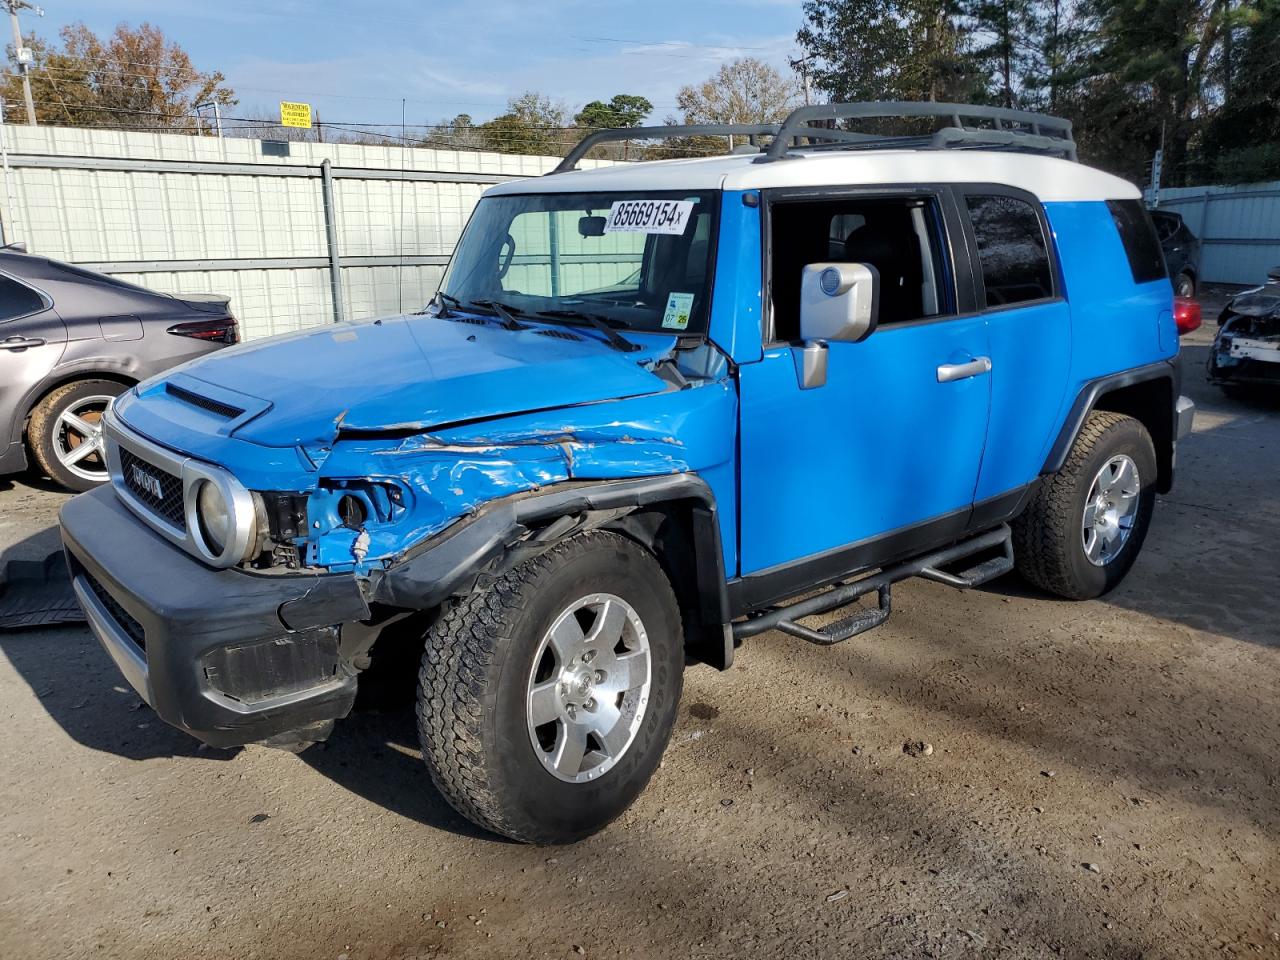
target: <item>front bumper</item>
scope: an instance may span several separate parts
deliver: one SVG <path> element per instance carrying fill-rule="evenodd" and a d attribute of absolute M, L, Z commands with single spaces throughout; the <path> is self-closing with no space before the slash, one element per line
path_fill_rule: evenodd
<path fill-rule="evenodd" d="M 141 524 L 107 485 L 67 501 L 60 514 L 62 535 L 74 588 L 94 633 L 135 691 L 167 722 L 214 746 L 224 747 L 265 740 L 345 716 L 354 704 L 356 671 L 339 654 L 340 625 L 369 618 L 369 608 L 359 582 L 351 575 L 257 575 L 234 569 L 212 570 Z"/>

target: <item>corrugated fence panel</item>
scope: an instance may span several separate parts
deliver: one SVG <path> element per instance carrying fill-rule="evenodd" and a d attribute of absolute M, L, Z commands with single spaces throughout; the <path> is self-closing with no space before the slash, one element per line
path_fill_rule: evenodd
<path fill-rule="evenodd" d="M 327 159 L 334 169 L 334 203 L 346 318 L 354 319 L 420 309 L 437 287 L 449 255 L 484 188 L 501 180 L 547 173 L 558 158 L 346 144 L 290 143 L 288 157 L 264 156 L 262 141 L 104 130 L 6 125 L 4 133 L 11 168 L 0 195 L 6 241 L 23 241 L 31 252 L 91 266 L 141 285 L 176 294 L 213 292 L 229 295 L 246 337 L 268 336 L 332 322 L 333 312 L 320 164 Z"/>
<path fill-rule="evenodd" d="M 1269 269 L 1280 264 L 1280 181 L 1270 183 L 1161 189 L 1159 209 L 1180 213 L 1187 225 L 1202 241 L 1201 280 L 1208 282 L 1254 284 L 1261 283 Z"/>

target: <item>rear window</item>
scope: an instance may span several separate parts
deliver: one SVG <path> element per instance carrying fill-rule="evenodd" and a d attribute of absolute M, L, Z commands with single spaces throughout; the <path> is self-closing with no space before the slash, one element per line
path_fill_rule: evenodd
<path fill-rule="evenodd" d="M 7 320 L 39 311 L 45 308 L 44 301 L 36 291 L 7 277 L 0 276 L 0 321 Z"/>
<path fill-rule="evenodd" d="M 1108 200 L 1107 204 L 1117 228 L 1129 262 L 1134 282 L 1140 284 L 1167 278 L 1167 270 L 1158 236 L 1147 211 L 1140 200 Z"/>
<path fill-rule="evenodd" d="M 1026 201 L 1006 195 L 968 195 L 966 200 L 977 244 L 988 308 L 1051 298 L 1053 294 L 1052 275 L 1046 240 L 1040 219 L 1034 207 Z"/>

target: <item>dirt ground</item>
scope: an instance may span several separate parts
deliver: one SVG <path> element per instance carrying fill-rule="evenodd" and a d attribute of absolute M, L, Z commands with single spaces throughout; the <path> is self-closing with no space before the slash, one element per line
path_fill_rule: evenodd
<path fill-rule="evenodd" d="M 1179 450 L 1179 483 L 1159 504 L 1146 549 L 1125 585 L 1100 602 L 1053 601 L 1009 578 L 970 594 L 919 581 L 895 589 L 895 614 L 886 628 L 826 650 L 774 633 L 747 642 L 730 673 L 693 667 L 665 764 L 633 809 L 604 833 L 571 848 L 541 849 L 510 844 L 472 829 L 435 794 L 418 756 L 406 682 L 387 709 L 359 709 L 326 746 L 297 756 L 256 747 L 228 754 L 202 749 L 140 705 L 86 629 L 0 634 L 0 947 L 4 958 L 364 958 L 1055 957 L 1133 958 L 1280 955 L 1280 404 L 1230 402 L 1201 379 L 1210 328 L 1185 343 L 1186 386 L 1201 408 L 1194 435 Z M 40 555 L 56 544 L 55 513 L 64 496 L 29 478 L 0 481 L 0 543 L 7 557 Z M 905 755 L 906 740 L 931 743 L 931 756 Z"/>

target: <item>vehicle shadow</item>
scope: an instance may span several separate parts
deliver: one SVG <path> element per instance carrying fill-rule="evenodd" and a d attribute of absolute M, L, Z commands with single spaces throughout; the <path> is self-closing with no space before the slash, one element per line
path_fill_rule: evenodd
<path fill-rule="evenodd" d="M 182 756 L 219 763 L 234 759 L 240 751 L 210 748 L 161 720 L 130 688 L 106 652 L 84 625 L 0 632 L 0 650 L 49 715 L 68 736 L 89 749 L 135 761 Z M 388 643 L 372 668 L 361 675 L 360 693 L 351 715 L 337 723 L 330 740 L 307 749 L 298 756 L 312 769 L 358 795 L 410 819 L 463 835 L 505 843 L 456 814 L 435 788 L 418 751 L 413 705 L 419 652 L 414 644 Z M 45 557 L 57 544 L 56 531 L 50 527 L 7 548 L 0 559 Z"/>
<path fill-rule="evenodd" d="M 419 748 L 415 711 L 417 674 L 421 655 L 421 631 L 409 626 L 393 625 L 378 641 L 371 666 L 361 674 L 356 704 L 350 715 L 337 723 L 329 740 L 300 752 L 299 758 L 317 772 L 373 804 L 420 823 L 467 837 L 500 843 L 512 842 L 479 828 L 454 811 L 433 784 Z"/>
<path fill-rule="evenodd" d="M 1280 472 L 1280 390 L 1243 399 L 1229 397 L 1205 381 L 1203 372 L 1208 346 L 1183 345 L 1183 392 L 1192 396 L 1198 407 L 1194 432 L 1179 444 L 1174 488 L 1159 497 L 1146 542 L 1132 570 L 1120 586 L 1102 599 L 1104 603 L 1200 630 L 1267 647 L 1280 647 L 1280 547 L 1280 494 L 1274 483 Z M 1074 606 L 1027 585 L 1016 576 L 1005 576 L 982 589 L 1008 597 L 1060 603 L 1064 612 Z"/>

